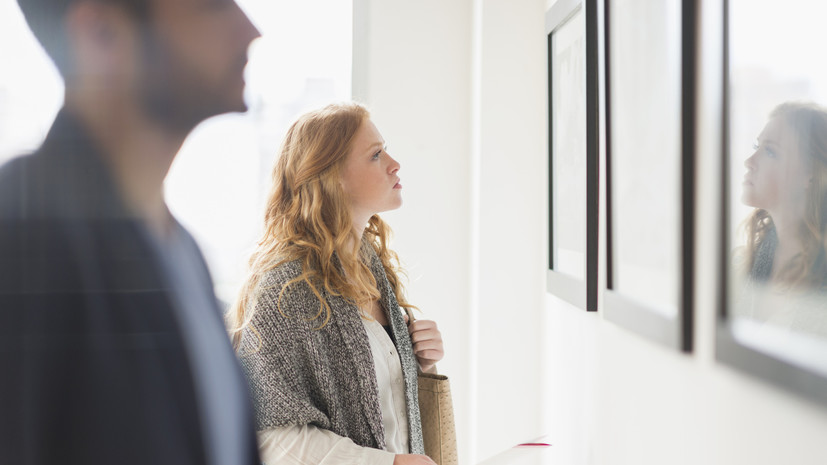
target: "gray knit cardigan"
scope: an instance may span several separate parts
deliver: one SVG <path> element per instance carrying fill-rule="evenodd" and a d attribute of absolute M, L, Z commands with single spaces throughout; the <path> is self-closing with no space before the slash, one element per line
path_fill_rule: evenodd
<path fill-rule="evenodd" d="M 311 424 L 351 439 L 358 445 L 380 449 L 385 449 L 384 431 L 374 364 L 368 338 L 357 307 L 341 297 L 319 290 L 332 309 L 331 319 L 323 328 L 317 329 L 322 319 L 311 320 L 319 312 L 319 301 L 304 281 L 295 282 L 288 287 L 281 300 L 282 316 L 277 307 L 278 295 L 287 282 L 301 274 L 301 263 L 294 261 L 285 263 L 270 271 L 261 280 L 254 303 L 255 311 L 251 324 L 243 331 L 239 350 L 240 360 L 249 380 L 256 411 L 257 427 L 259 431 L 281 426 Z M 417 364 L 405 322 L 380 260 L 371 246 L 367 246 L 370 266 L 381 294 L 381 304 L 387 315 L 400 359 L 404 376 L 409 432 L 410 453 L 424 454 L 417 389 Z"/>

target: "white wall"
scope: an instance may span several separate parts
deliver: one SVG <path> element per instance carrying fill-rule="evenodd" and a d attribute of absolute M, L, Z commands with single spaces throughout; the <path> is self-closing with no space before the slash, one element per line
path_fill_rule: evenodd
<path fill-rule="evenodd" d="M 543 13 L 553 0 L 484 0 L 440 1 L 360 0 L 356 13 L 362 19 L 360 43 L 356 47 L 355 90 L 370 105 L 394 155 L 402 160 L 406 205 L 398 214 L 388 216 L 397 231 L 396 246 L 411 267 L 411 297 L 444 328 L 447 357 L 440 370 L 452 376 L 460 433 L 462 463 L 476 463 L 519 442 L 547 433 L 562 463 L 610 464 L 813 464 L 826 462 L 823 442 L 827 434 L 827 410 L 714 361 L 715 277 L 718 195 L 716 182 L 704 182 L 698 190 L 696 329 L 694 354 L 682 354 L 649 342 L 595 315 L 572 307 L 545 293 L 546 221 L 546 70 Z M 719 151 L 716 115 L 720 0 L 704 0 L 704 78 L 701 96 L 698 180 L 716 180 Z M 601 280 L 604 276 L 605 257 L 601 257 Z"/>
<path fill-rule="evenodd" d="M 478 391 L 474 408 L 476 413 L 475 458 L 483 459 L 515 444 L 529 440 L 542 433 L 542 355 L 540 351 L 545 313 L 542 307 L 545 263 L 546 187 L 546 106 L 544 4 L 538 1 L 476 0 L 474 4 L 475 52 L 473 97 L 474 220 L 472 277 L 472 302 L 478 315 L 475 351 L 478 363 L 474 379 Z"/>
<path fill-rule="evenodd" d="M 400 210 L 382 215 L 395 230 L 394 246 L 410 276 L 409 299 L 423 311 L 422 317 L 437 320 L 445 341 L 446 357 L 438 366 L 439 371 L 451 375 L 460 444 L 471 444 L 471 399 L 467 393 L 472 392 L 470 333 L 468 323 L 471 317 L 469 301 L 470 171 L 470 70 L 471 12 L 470 1 L 419 0 L 414 2 L 398 0 L 354 0 L 354 98 L 369 105 L 374 121 L 388 144 L 388 152 L 400 162 L 404 204 Z M 464 463 L 469 463 L 469 448 L 464 448 L 461 457 Z"/>

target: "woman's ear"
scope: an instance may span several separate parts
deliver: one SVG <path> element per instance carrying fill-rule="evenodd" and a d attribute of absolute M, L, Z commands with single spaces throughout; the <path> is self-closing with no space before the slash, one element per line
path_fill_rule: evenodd
<path fill-rule="evenodd" d="M 340 174 L 338 177 L 338 182 L 340 187 L 343 194 L 347 194 L 348 190 L 347 189 L 347 184 L 345 181 L 344 177 Z"/>

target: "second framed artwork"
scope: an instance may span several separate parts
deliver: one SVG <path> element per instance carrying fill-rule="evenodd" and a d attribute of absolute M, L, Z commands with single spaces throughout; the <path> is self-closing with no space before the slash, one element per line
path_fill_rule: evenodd
<path fill-rule="evenodd" d="M 546 12 L 546 32 L 548 36 L 549 158 L 549 257 L 547 279 L 547 288 L 549 292 L 578 307 L 591 311 L 597 310 L 598 178 L 598 115 L 597 0 L 559 0 Z"/>
<path fill-rule="evenodd" d="M 607 319 L 658 342 L 686 351 L 691 350 L 692 336 L 694 149 L 695 1 L 605 0 L 606 110 L 607 256 L 607 281 L 604 296 L 604 314 Z"/>

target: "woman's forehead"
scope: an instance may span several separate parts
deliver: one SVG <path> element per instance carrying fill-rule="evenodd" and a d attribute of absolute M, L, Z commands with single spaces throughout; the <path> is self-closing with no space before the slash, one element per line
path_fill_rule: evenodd
<path fill-rule="evenodd" d="M 782 116 L 776 116 L 771 118 L 761 132 L 758 138 L 760 142 L 773 143 L 781 145 L 791 144 L 796 142 L 795 133 L 794 129 L 788 120 L 789 119 Z"/>
<path fill-rule="evenodd" d="M 371 120 L 367 117 L 362 123 L 356 133 L 354 138 L 353 147 L 354 151 L 360 152 L 370 150 L 374 148 L 374 146 L 380 148 L 384 146 L 385 142 L 378 130 Z"/>

